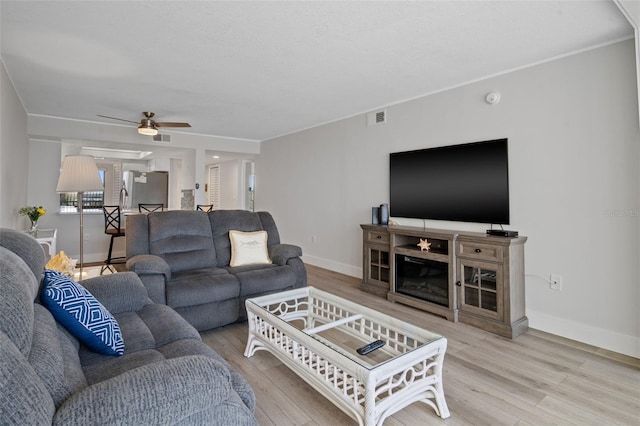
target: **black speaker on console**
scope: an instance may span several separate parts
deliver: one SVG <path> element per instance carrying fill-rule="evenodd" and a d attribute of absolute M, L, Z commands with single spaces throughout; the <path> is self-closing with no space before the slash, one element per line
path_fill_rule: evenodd
<path fill-rule="evenodd" d="M 374 225 L 378 225 L 379 223 L 379 207 L 372 207 L 372 224 Z"/>
<path fill-rule="evenodd" d="M 518 231 L 504 230 L 490 229 L 485 231 L 487 235 L 505 237 L 518 237 Z"/>
<path fill-rule="evenodd" d="M 384 203 L 380 205 L 379 210 L 379 221 L 380 225 L 388 225 L 389 217 L 389 213 L 388 204 Z"/>

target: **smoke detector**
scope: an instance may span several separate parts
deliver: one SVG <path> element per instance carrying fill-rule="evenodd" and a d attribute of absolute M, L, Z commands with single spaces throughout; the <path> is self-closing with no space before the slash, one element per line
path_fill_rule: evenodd
<path fill-rule="evenodd" d="M 500 101 L 501 97 L 500 93 L 496 91 L 492 92 L 491 92 L 486 95 L 485 100 L 487 103 L 491 105 L 496 104 Z"/>

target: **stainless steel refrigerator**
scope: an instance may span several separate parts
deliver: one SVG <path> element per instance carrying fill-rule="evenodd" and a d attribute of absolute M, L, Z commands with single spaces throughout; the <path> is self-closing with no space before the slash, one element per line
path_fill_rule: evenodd
<path fill-rule="evenodd" d="M 125 183 L 128 194 L 127 200 L 125 203 L 125 209 L 137 211 L 139 203 L 146 204 L 163 204 L 165 209 L 168 207 L 168 172 L 150 172 L 128 171 L 125 176 Z"/>

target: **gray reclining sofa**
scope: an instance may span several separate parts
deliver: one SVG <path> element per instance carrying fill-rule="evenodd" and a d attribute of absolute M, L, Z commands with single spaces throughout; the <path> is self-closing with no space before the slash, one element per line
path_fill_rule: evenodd
<path fill-rule="evenodd" d="M 199 333 L 171 308 L 151 301 L 137 275 L 130 272 L 101 276 L 80 282 L 117 320 L 124 342 L 124 354 L 120 356 L 101 355 L 90 350 L 64 328 L 40 301 L 45 259 L 43 248 L 31 236 L 14 230 L 0 229 L 0 424 L 5 425 L 89 425 L 214 424 L 257 425 L 253 412 L 256 399 L 248 382 L 213 350 L 202 342 Z"/>
<path fill-rule="evenodd" d="M 300 257 L 302 252 L 299 246 L 281 243 L 277 227 L 271 214 L 267 212 L 251 212 L 242 210 L 186 211 L 167 211 L 127 216 L 126 224 L 126 243 L 127 269 L 137 273 L 148 290 L 149 296 L 154 302 L 166 304 L 173 308 L 197 329 L 201 331 L 226 325 L 247 318 L 244 303 L 247 298 L 306 286 L 307 280 L 306 269 Z M 230 267 L 232 252 L 229 234 L 232 230 L 246 232 L 267 231 L 268 256 L 273 263 L 254 264 Z"/>

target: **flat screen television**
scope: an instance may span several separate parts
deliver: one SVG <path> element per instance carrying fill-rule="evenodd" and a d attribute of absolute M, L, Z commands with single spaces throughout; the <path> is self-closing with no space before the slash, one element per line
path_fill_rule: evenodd
<path fill-rule="evenodd" d="M 509 224 L 508 139 L 502 139 L 394 153 L 390 153 L 390 200 L 389 205 L 390 215 L 396 217 L 443 220 L 492 224 Z"/>

